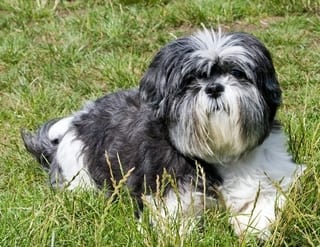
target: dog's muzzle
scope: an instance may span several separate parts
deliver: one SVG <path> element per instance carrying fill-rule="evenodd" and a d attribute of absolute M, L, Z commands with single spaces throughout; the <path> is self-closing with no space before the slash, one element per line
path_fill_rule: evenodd
<path fill-rule="evenodd" d="M 224 86 L 219 83 L 214 83 L 207 85 L 205 89 L 205 93 L 212 98 L 216 98 L 215 99 L 221 96 L 221 95 L 224 91 Z"/>

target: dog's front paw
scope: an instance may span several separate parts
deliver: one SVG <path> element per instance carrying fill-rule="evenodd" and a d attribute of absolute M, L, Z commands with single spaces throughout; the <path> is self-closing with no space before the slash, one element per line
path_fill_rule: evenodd
<path fill-rule="evenodd" d="M 241 215 L 233 216 L 230 219 L 230 223 L 232 224 L 234 231 L 238 236 L 246 236 L 244 235 L 256 236 L 260 239 L 264 240 L 268 239 L 271 235 L 270 227 L 271 223 L 271 220 L 265 217 L 254 216 L 253 214 L 245 214 Z"/>

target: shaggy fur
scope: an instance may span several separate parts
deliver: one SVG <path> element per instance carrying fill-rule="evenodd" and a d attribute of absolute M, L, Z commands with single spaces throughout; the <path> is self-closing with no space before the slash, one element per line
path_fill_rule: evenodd
<path fill-rule="evenodd" d="M 126 184 L 134 198 L 142 205 L 141 198 L 145 194 L 150 202 L 163 173 L 173 176 L 178 189 L 177 196 L 169 184 L 165 186 L 163 213 L 176 214 L 179 208 L 187 215 L 191 207 L 202 208 L 204 204 L 202 198 L 205 197 L 210 201 L 222 200 L 234 215 L 230 220 L 237 234 L 242 234 L 245 230 L 265 236 L 269 233 L 268 227 L 274 221 L 276 209 L 283 206 L 284 196 L 278 193 L 275 183 L 285 192 L 304 168 L 295 165 L 286 150 L 284 136 L 274 118 L 281 101 L 281 92 L 270 54 L 263 44 L 253 36 L 245 33 L 224 33 L 206 29 L 191 36 L 180 38 L 168 44 L 157 53 L 143 77 L 139 88 L 116 92 L 89 103 L 80 110 L 68 117 L 50 121 L 42 126 L 36 133 L 23 132 L 23 139 L 26 147 L 49 172 L 51 185 L 58 187 L 65 187 L 72 189 L 78 187 L 88 187 L 101 188 L 106 185 L 112 188 L 112 177 L 119 181 L 126 173 L 130 171 Z M 199 177 L 199 167 L 203 174 Z M 110 166 L 107 165 L 106 155 Z"/>

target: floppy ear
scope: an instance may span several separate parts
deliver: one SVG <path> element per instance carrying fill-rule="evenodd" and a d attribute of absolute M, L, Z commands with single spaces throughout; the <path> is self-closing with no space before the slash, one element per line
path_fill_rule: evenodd
<path fill-rule="evenodd" d="M 270 122 L 273 122 L 276 112 L 282 101 L 282 93 L 277 77 L 271 56 L 268 50 L 263 46 L 261 49 L 266 59 L 264 59 L 259 63 L 264 65 L 257 68 L 257 72 L 258 78 L 257 77 L 259 87 L 261 87 L 261 92 L 266 102 L 269 107 L 270 112 L 269 119 Z"/>
<path fill-rule="evenodd" d="M 281 103 L 281 91 L 279 83 L 276 74 L 271 55 L 269 51 L 264 44 L 260 42 L 257 38 L 251 35 L 242 33 L 238 33 L 236 37 L 241 38 L 244 34 L 247 38 L 243 38 L 242 45 L 246 46 L 248 51 L 252 50 L 251 54 L 256 54 L 250 59 L 254 59 L 258 65 L 254 70 L 256 73 L 256 80 L 257 85 L 267 104 L 269 108 L 269 121 L 273 122 L 276 112 Z"/>
<path fill-rule="evenodd" d="M 146 104 L 156 111 L 158 116 L 163 116 L 166 111 L 166 106 L 168 102 L 175 94 L 178 89 L 182 79 L 182 67 L 183 63 L 190 52 L 194 51 L 192 44 L 188 38 L 181 38 L 170 43 L 164 47 L 157 53 L 140 82 L 140 86 L 139 90 L 141 103 Z"/>
<path fill-rule="evenodd" d="M 166 75 L 168 72 L 166 71 L 165 56 L 166 51 L 162 48 L 154 58 L 144 75 L 140 82 L 140 86 L 139 91 L 140 95 L 140 99 L 142 102 L 147 104 L 156 110 L 158 108 L 161 101 L 164 97 L 164 91 L 166 87 Z"/>
<path fill-rule="evenodd" d="M 275 74 L 271 74 L 273 75 L 268 75 L 263 79 L 265 80 L 262 87 L 263 87 L 262 91 L 265 99 L 269 107 L 270 112 L 269 119 L 270 122 L 273 122 L 276 112 L 282 101 L 282 92 L 276 76 Z"/>

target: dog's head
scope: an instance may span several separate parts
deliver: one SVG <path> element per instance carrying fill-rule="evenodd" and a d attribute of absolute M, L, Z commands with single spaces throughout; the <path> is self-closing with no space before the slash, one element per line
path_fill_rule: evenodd
<path fill-rule="evenodd" d="M 281 101 L 281 92 L 270 54 L 263 44 L 253 36 L 245 33 L 224 33 L 206 29 L 191 36 L 178 39 L 170 43 L 161 49 L 155 57 L 141 81 L 140 88 L 141 103 L 149 105 L 158 117 L 163 119 L 168 126 L 171 140 L 175 147 L 186 156 L 200 158 L 211 163 L 227 163 L 238 158 L 261 143 L 269 133 L 278 107 Z"/>

